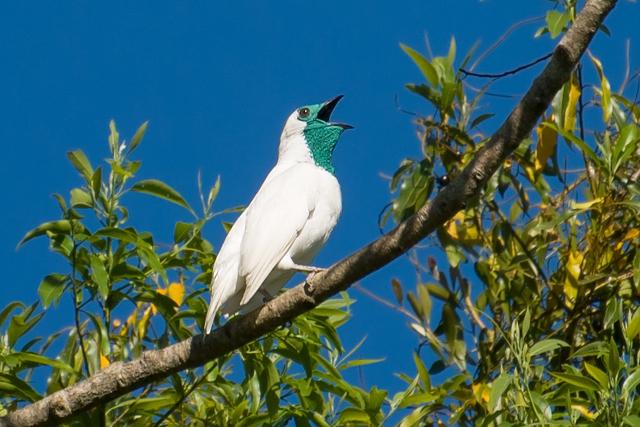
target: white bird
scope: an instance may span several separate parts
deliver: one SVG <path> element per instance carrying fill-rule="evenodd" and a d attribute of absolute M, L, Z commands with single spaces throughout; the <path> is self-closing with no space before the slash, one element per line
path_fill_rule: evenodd
<path fill-rule="evenodd" d="M 205 323 L 206 334 L 210 333 L 217 312 L 228 314 L 251 311 L 275 295 L 296 272 L 312 273 L 322 270 L 309 264 L 327 240 L 341 213 L 341 194 L 332 163 L 332 155 L 340 135 L 351 125 L 330 122 L 331 113 L 342 96 L 338 96 L 326 102 L 299 108 L 290 115 L 286 122 L 280 138 L 278 160 L 253 199 L 231 228 L 215 260 L 211 285 L 211 299 Z"/>

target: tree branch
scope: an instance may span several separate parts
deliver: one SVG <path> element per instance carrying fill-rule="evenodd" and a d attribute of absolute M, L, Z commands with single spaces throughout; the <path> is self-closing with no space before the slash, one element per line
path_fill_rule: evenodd
<path fill-rule="evenodd" d="M 589 0 L 576 18 L 575 22 L 558 44 L 550 61 L 506 120 L 465 169 L 429 203 L 390 232 L 334 265 L 327 271 L 316 275 L 307 283 L 299 285 L 282 294 L 259 309 L 226 324 L 207 336 L 199 335 L 162 349 L 147 351 L 139 358 L 129 362 L 117 362 L 78 383 L 50 395 L 32 404 L 16 410 L 0 420 L 0 426 L 37 426 L 58 423 L 99 404 L 106 402 L 175 372 L 195 367 L 235 350 L 284 324 L 400 256 L 452 217 L 457 212 L 478 196 L 486 182 L 523 139 L 528 136 L 556 93 L 566 81 L 606 16 L 616 4 L 616 0 Z"/>

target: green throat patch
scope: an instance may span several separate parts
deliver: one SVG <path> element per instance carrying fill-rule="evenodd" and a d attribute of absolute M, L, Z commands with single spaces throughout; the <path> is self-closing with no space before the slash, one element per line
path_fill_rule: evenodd
<path fill-rule="evenodd" d="M 339 138 L 344 129 L 339 126 L 334 126 L 316 122 L 309 122 L 303 132 L 315 164 L 333 174 L 335 173 L 335 169 L 332 163 L 332 155 Z"/>

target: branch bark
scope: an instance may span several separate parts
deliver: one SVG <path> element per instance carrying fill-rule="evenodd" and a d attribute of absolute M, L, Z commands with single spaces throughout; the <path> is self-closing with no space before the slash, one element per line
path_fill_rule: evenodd
<path fill-rule="evenodd" d="M 162 349 L 148 351 L 135 361 L 115 363 L 85 380 L 50 395 L 32 404 L 16 410 L 0 419 L 0 426 L 38 426 L 56 424 L 92 407 L 108 401 L 175 372 L 198 366 L 239 348 L 284 324 L 400 256 L 448 220 L 471 200 L 477 198 L 485 183 L 524 138 L 528 136 L 556 93 L 569 78 L 571 73 L 607 15 L 615 6 L 617 0 L 588 0 L 571 27 L 557 45 L 549 62 L 505 121 L 467 167 L 429 203 L 410 218 L 385 235 L 335 264 L 326 272 L 315 275 L 308 284 L 300 284 L 274 299 L 259 309 L 225 325 L 207 336 L 199 335 Z"/>

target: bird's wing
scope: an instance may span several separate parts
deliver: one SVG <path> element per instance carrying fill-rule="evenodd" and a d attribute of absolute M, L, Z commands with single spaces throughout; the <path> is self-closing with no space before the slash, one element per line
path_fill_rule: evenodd
<path fill-rule="evenodd" d="M 213 268 L 211 286 L 211 298 L 205 322 L 205 328 L 206 334 L 210 332 L 217 312 L 237 291 L 238 270 L 242 239 L 244 233 L 246 221 L 246 213 L 244 212 L 236 221 L 226 237 L 223 244 L 218 253 Z M 229 311 L 235 311 L 238 307 L 229 307 Z"/>
<path fill-rule="evenodd" d="M 304 165 L 294 166 L 275 177 L 263 186 L 255 197 L 248 209 L 246 226 L 243 238 L 239 270 L 239 274 L 244 277 L 246 286 L 241 305 L 247 303 L 259 289 L 263 282 L 289 250 L 308 220 L 313 208 L 310 204 L 310 199 L 309 195 L 313 190 L 309 188 L 308 169 Z"/>

